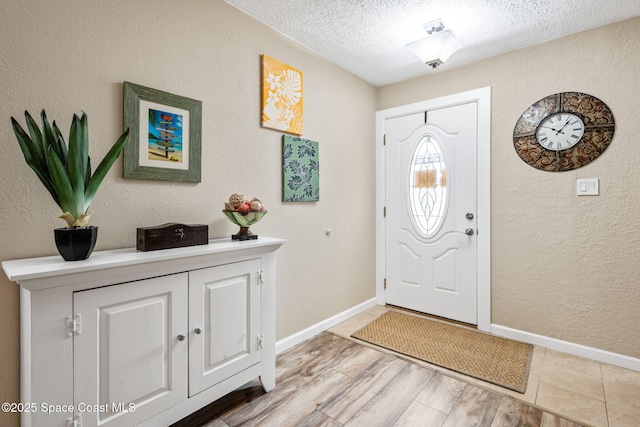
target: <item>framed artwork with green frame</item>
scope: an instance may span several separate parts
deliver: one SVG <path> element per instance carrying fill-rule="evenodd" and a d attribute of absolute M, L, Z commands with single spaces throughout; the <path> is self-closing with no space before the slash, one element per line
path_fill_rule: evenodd
<path fill-rule="evenodd" d="M 310 202 L 319 201 L 319 147 L 318 142 L 288 135 L 283 135 L 283 202 Z"/>
<path fill-rule="evenodd" d="M 202 102 L 124 81 L 124 127 L 130 129 L 130 136 L 124 148 L 124 178 L 188 182 L 201 182 L 201 150 Z"/>

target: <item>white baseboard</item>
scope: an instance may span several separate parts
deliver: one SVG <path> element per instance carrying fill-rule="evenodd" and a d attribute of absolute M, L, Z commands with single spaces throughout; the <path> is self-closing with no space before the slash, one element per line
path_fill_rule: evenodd
<path fill-rule="evenodd" d="M 278 354 L 320 333 L 376 305 L 377 301 L 375 297 L 331 317 L 303 330 L 276 342 L 276 354 Z"/>
<path fill-rule="evenodd" d="M 587 346 L 527 332 L 491 323 L 490 333 L 500 336 L 540 346 L 613 365 L 633 370 L 640 371 L 640 359 Z M 366 301 L 283 339 L 276 342 L 276 354 L 280 353 L 370 308 L 377 305 L 377 299 L 373 298 Z"/>
<path fill-rule="evenodd" d="M 586 358 L 633 370 L 640 371 L 640 359 L 574 343 L 560 340 L 519 330 L 514 329 L 504 326 L 493 324 L 491 326 L 491 333 L 508 338 L 540 346 Z"/>

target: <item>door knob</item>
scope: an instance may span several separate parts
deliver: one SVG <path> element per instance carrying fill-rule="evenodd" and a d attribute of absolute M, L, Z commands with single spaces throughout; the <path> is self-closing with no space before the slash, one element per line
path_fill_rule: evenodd
<path fill-rule="evenodd" d="M 464 232 L 464 234 L 471 236 L 474 234 L 474 230 L 471 228 L 467 228 Z"/>
<path fill-rule="evenodd" d="M 194 329 L 194 331 L 196 334 L 200 334 L 202 333 L 202 329 L 198 327 Z"/>
<path fill-rule="evenodd" d="M 185 336 L 184 334 L 179 334 L 177 337 L 178 340 L 180 341 L 184 341 L 186 337 Z"/>

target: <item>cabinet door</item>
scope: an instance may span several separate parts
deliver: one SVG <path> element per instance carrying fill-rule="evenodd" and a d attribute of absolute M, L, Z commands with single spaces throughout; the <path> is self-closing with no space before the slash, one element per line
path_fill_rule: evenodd
<path fill-rule="evenodd" d="M 258 282 L 258 273 L 260 269 L 260 260 L 256 259 L 189 272 L 189 395 L 192 396 L 209 387 L 259 362 L 260 358 L 259 344 L 260 324 L 260 290 Z"/>
<path fill-rule="evenodd" d="M 74 312 L 80 324 L 80 331 L 74 338 L 74 397 L 76 410 L 82 417 L 82 427 L 111 425 L 124 426 L 134 425 L 182 401 L 187 399 L 188 341 L 177 338 L 179 334 L 187 335 L 188 273 L 177 274 L 74 293 Z"/>

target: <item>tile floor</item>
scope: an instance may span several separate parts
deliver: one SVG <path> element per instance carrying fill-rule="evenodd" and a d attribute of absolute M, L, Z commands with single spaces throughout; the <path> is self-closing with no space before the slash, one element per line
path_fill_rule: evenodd
<path fill-rule="evenodd" d="M 527 389 L 523 395 L 440 367 L 423 362 L 418 362 L 435 370 L 478 386 L 494 391 L 584 425 L 596 427 L 633 427 L 640 426 L 640 372 L 634 371 L 579 357 L 535 345 L 531 364 Z M 339 324 L 328 331 L 345 338 L 385 312 L 394 308 L 376 306 Z"/>

